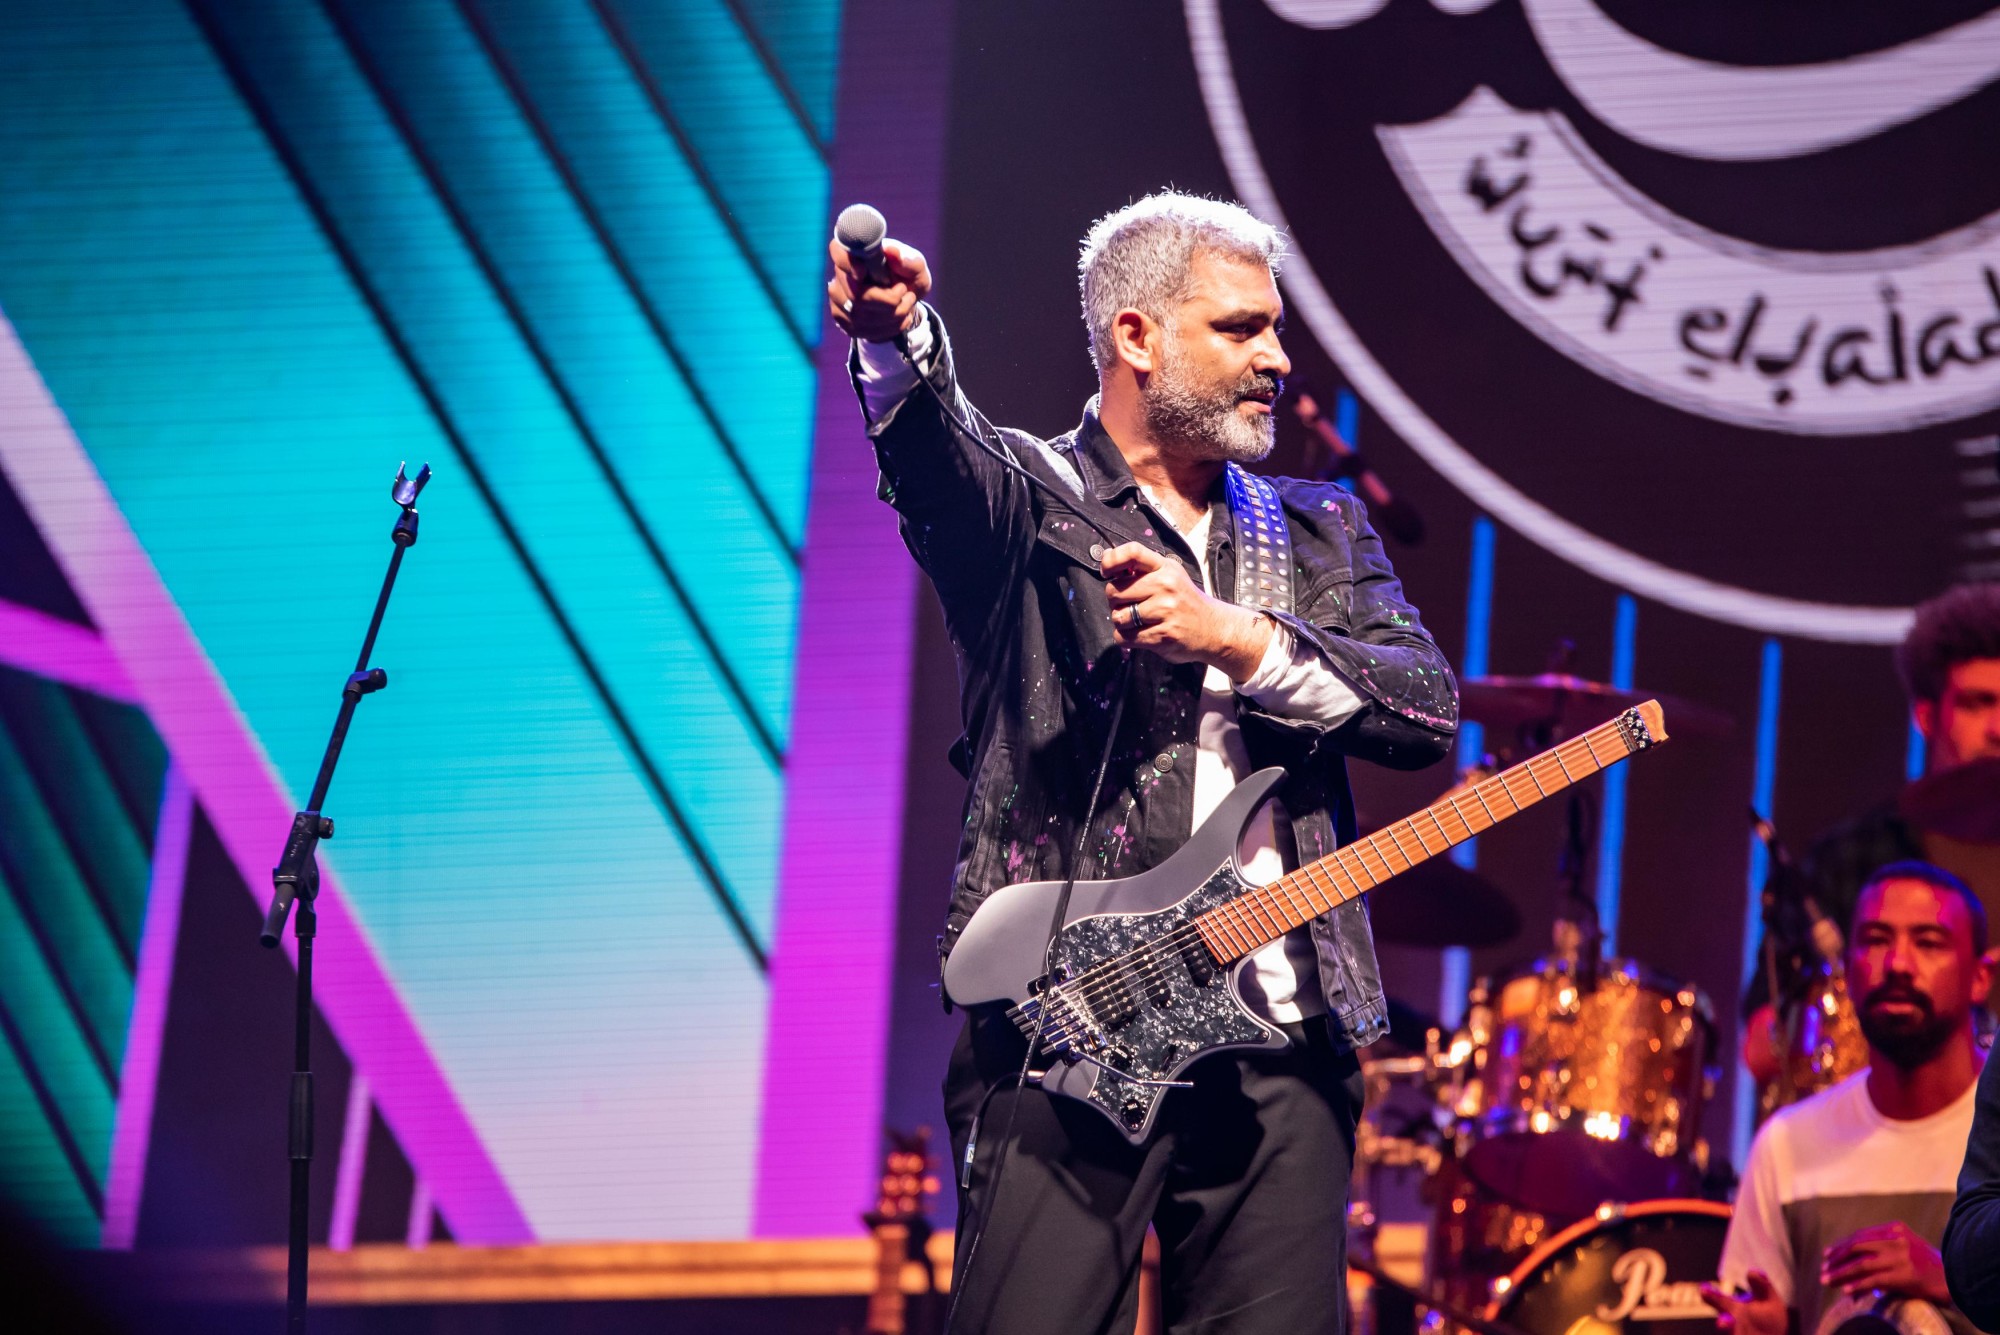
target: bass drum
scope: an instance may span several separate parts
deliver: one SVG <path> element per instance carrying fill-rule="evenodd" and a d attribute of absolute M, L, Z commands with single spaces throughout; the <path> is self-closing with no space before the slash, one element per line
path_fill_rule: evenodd
<path fill-rule="evenodd" d="M 1716 1314 L 1701 1298 L 1698 1289 L 1716 1278 L 1731 1212 L 1728 1206 L 1708 1201 L 1671 1199 L 1608 1207 L 1548 1239 L 1494 1286 L 1494 1296 L 1483 1314 L 1488 1320 L 1506 1323 L 1531 1335 L 1693 1335 L 1715 1329 Z"/>

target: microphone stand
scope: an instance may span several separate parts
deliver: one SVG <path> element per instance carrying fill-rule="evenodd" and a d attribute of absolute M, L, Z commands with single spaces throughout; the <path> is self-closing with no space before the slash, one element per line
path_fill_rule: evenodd
<path fill-rule="evenodd" d="M 387 687 L 387 672 L 367 666 L 404 554 L 419 538 L 416 499 L 432 474 L 428 463 L 410 480 L 400 464 L 391 495 L 402 511 L 390 535 L 394 548 L 355 667 L 341 691 L 342 701 L 306 808 L 296 813 L 273 877 L 274 894 L 259 937 L 264 948 L 278 946 L 287 916 L 296 900 L 294 931 L 297 943 L 294 1060 L 288 1115 L 290 1182 L 286 1332 L 301 1335 L 306 1330 L 309 1172 L 313 1151 L 313 1078 L 310 1059 L 313 945 L 316 933 L 315 901 L 320 881 L 315 851 L 320 840 L 333 838 L 334 823 L 321 812 L 353 714 L 363 696 Z"/>

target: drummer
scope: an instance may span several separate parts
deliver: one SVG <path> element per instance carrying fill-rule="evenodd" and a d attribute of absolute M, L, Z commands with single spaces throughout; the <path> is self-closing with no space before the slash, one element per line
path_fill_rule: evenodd
<path fill-rule="evenodd" d="M 1895 653 L 1915 727 L 1926 740 L 1926 774 L 1937 774 L 1976 760 L 2000 757 L 2000 582 L 1960 584 L 1918 607 L 1912 627 Z M 1974 845 L 1918 829 L 1902 817 L 1892 799 L 1822 836 L 1803 860 L 1808 885 L 1821 910 L 1837 925 L 1847 922 L 1862 884 L 1886 863 L 1917 858 L 1947 867 L 1977 891 L 1991 916 L 2000 912 L 2000 845 Z M 1774 1020 L 1769 973 L 1761 967 L 1746 999 L 1745 1063 L 1761 1083 L 1777 1075 L 1778 1055 L 1770 1039 Z M 1814 960 L 1802 923 L 1793 941 L 1780 943 L 1778 992 L 1794 996 Z"/>
<path fill-rule="evenodd" d="M 1774 1114 L 1753 1141 L 1720 1265 L 1720 1285 L 1703 1286 L 1703 1296 L 1737 1335 L 1819 1335 L 1823 1317 L 1873 1291 L 1930 1302 L 1961 1330 L 1972 1329 L 1951 1308 L 1939 1248 L 1974 1112 L 1976 1083 L 1985 1058 L 1973 1022 L 1974 1009 L 1986 1001 L 1991 982 L 1986 911 L 1960 878 L 1931 864 L 1909 860 L 1878 869 L 1863 885 L 1851 924 L 1845 963 L 1869 1049 L 1870 1066 L 1840 1083 Z"/>

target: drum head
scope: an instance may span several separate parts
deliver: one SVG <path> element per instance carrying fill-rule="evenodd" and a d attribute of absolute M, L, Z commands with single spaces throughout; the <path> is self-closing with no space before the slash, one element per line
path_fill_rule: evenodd
<path fill-rule="evenodd" d="M 1696 1335 L 1715 1329 L 1715 1314 L 1701 1299 L 1698 1288 L 1716 1277 L 1729 1219 L 1729 1207 L 1696 1199 L 1642 1202 L 1607 1220 L 1588 1219 L 1561 1232 L 1531 1254 L 1496 1290 L 1503 1289 L 1485 1314 L 1534 1335 Z"/>
<path fill-rule="evenodd" d="M 1496 1135 L 1471 1145 L 1463 1160 L 1466 1172 L 1482 1189 L 1515 1206 L 1559 1218 L 1574 1219 L 1590 1215 L 1606 1203 L 1684 1196 L 1696 1189 L 1701 1174 L 1687 1160 L 1660 1158 L 1636 1142 L 1603 1140 L 1580 1131 L 1563 1130 L 1538 1133 L 1523 1130 Z"/>

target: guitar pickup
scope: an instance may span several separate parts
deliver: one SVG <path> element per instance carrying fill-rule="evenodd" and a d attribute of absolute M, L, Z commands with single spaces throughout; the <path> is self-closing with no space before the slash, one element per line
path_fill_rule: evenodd
<path fill-rule="evenodd" d="M 1093 997 L 1094 1008 L 1105 1027 L 1115 1029 L 1136 1017 L 1140 1008 L 1133 972 L 1129 960 L 1121 960 L 1108 970 L 1100 990 Z"/>
<path fill-rule="evenodd" d="M 1166 962 L 1159 957 L 1151 945 L 1141 945 L 1129 953 L 1129 970 L 1137 984 L 1154 1006 L 1168 1006 L 1173 1000 L 1172 984 L 1166 970 Z"/>
<path fill-rule="evenodd" d="M 1178 953 L 1191 979 L 1197 987 L 1207 987 L 1216 977 L 1215 963 L 1207 948 L 1198 935 L 1191 934 L 1179 947 Z"/>

